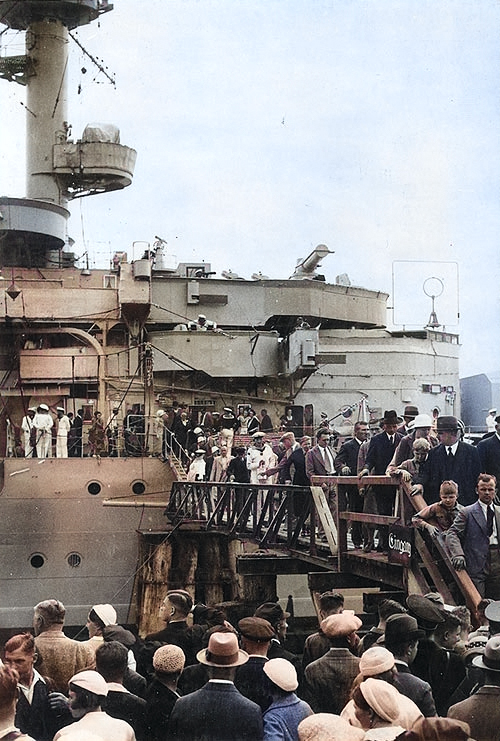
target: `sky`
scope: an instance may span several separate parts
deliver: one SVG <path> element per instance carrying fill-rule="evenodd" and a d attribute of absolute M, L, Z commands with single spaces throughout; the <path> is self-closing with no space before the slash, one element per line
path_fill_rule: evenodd
<path fill-rule="evenodd" d="M 321 271 L 329 282 L 345 272 L 353 285 L 389 292 L 388 326 L 424 327 L 429 318 L 434 293 L 436 315 L 449 331 L 461 334 L 460 376 L 482 373 L 499 376 L 500 319 L 500 75 L 500 2 L 494 0 L 153 0 L 146 3 L 115 0 L 113 10 L 75 33 L 81 43 L 116 79 L 114 87 L 73 42 L 70 55 L 69 110 L 74 139 L 93 121 L 118 124 L 122 142 L 138 151 L 133 185 L 123 191 L 72 201 L 69 229 L 77 255 L 89 251 L 92 266 L 105 267 L 116 249 L 134 256 L 133 242 L 151 242 L 160 235 L 180 262 L 206 260 L 218 274 L 228 269 L 247 279 L 259 271 L 271 278 L 288 278 L 297 261 L 322 242 L 335 253 L 324 259 Z M 0 80 L 0 195 L 24 196 L 24 88 Z M 23 54 L 22 34 L 5 33 L 3 54 Z"/>

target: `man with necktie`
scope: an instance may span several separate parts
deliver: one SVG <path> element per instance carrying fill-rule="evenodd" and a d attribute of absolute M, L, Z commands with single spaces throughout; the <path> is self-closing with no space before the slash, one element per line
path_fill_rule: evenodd
<path fill-rule="evenodd" d="M 450 552 L 455 570 L 467 570 L 481 597 L 496 600 L 500 600 L 500 552 L 499 548 L 500 526 L 500 507 L 493 504 L 496 491 L 496 477 L 483 473 L 478 476 L 476 489 L 477 500 L 474 504 L 464 507 L 457 515 L 452 525 L 446 534 L 446 544 Z"/>
<path fill-rule="evenodd" d="M 368 449 L 365 468 L 358 473 L 360 477 L 370 474 L 383 476 L 403 436 L 397 429 L 402 420 L 397 415 L 395 410 L 384 411 L 384 416 L 380 421 L 382 432 L 371 438 Z M 372 491 L 372 496 L 366 494 L 363 512 L 388 516 L 393 515 L 396 487 L 388 486 L 373 486 Z M 379 527 L 379 541 L 377 549 L 383 552 L 388 552 L 388 527 Z M 365 552 L 372 550 L 374 529 L 367 526 L 366 530 L 368 531 L 364 547 Z"/>
<path fill-rule="evenodd" d="M 466 506 L 474 503 L 476 498 L 474 493 L 478 477 L 481 472 L 481 465 L 478 451 L 476 447 L 464 442 L 460 441 L 459 422 L 455 416 L 439 416 L 437 422 L 437 431 L 440 442 L 438 446 L 431 449 L 419 475 L 414 481 L 416 493 L 422 493 L 428 505 L 439 500 L 439 489 L 442 482 L 446 480 L 454 480 L 458 486 L 458 500 L 460 504 Z"/>

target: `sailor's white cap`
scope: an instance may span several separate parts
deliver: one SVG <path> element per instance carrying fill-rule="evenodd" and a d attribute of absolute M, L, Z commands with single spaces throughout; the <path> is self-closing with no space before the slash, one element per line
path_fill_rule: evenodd
<path fill-rule="evenodd" d="M 49 407 L 45 404 L 43 403 L 39 405 L 40 406 L 38 407 L 44 411 L 49 411 Z"/>

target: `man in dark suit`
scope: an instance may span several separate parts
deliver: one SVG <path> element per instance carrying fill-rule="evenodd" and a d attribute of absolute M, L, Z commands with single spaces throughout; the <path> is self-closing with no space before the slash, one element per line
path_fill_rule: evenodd
<path fill-rule="evenodd" d="M 365 468 L 358 473 L 360 477 L 370 474 L 384 476 L 386 470 L 403 435 L 397 431 L 398 425 L 401 421 L 394 410 L 384 411 L 384 416 L 380 421 L 382 432 L 374 436 L 370 441 L 366 458 Z M 366 497 L 364 504 L 364 513 L 388 516 L 393 515 L 396 487 L 388 486 L 373 486 L 374 497 Z M 377 549 L 384 552 L 388 551 L 388 530 L 387 526 L 380 526 L 379 531 L 379 541 Z M 367 552 L 373 548 L 373 529 L 366 527 L 367 537 L 364 548 Z"/>
<path fill-rule="evenodd" d="M 233 682 L 236 668 L 246 663 L 249 657 L 246 652 L 238 648 L 236 634 L 215 632 L 210 637 L 208 647 L 197 654 L 198 661 L 207 666 L 210 679 L 202 688 L 177 700 L 170 717 L 167 736 L 170 741 L 244 741 L 263 741 L 263 729 L 262 716 L 260 707 L 240 694 Z"/>
<path fill-rule="evenodd" d="M 438 446 L 430 450 L 427 459 L 422 468 L 422 472 L 414 482 L 418 487 L 417 493 L 423 493 L 425 500 L 429 504 L 439 501 L 439 489 L 442 482 L 446 480 L 454 480 L 458 486 L 458 502 L 464 506 L 473 504 L 475 500 L 474 492 L 477 479 L 481 470 L 480 458 L 477 448 L 467 443 L 461 442 L 459 436 L 459 424 L 457 418 L 452 416 L 440 416 L 437 421 L 437 431 L 440 442 Z"/>
<path fill-rule="evenodd" d="M 493 504 L 496 492 L 496 478 L 488 474 L 480 474 L 477 481 L 476 491 L 478 499 L 475 504 L 465 507 L 459 511 L 452 525 L 446 533 L 446 544 L 451 555 L 453 566 L 458 570 L 466 569 L 481 596 L 495 600 L 500 600 L 500 507 Z"/>
<path fill-rule="evenodd" d="M 484 654 L 473 658 L 473 664 L 484 671 L 485 683 L 477 692 L 465 700 L 450 707 L 447 717 L 465 721 L 470 725 L 470 735 L 477 741 L 493 741 L 500 738 L 500 636 L 493 636 L 488 641 L 484 650 Z"/>
<path fill-rule="evenodd" d="M 357 469 L 357 464 L 360 446 L 367 438 L 368 430 L 368 426 L 366 422 L 359 421 L 355 423 L 354 430 L 354 437 L 343 443 L 335 459 L 334 466 L 337 474 L 347 476 L 356 476 L 358 472 Z M 363 512 L 363 497 L 360 495 L 358 487 L 350 485 L 345 487 L 349 511 L 356 512 Z M 360 521 L 351 523 L 351 538 L 356 549 L 362 546 L 362 529 Z"/>
<path fill-rule="evenodd" d="M 479 455 L 481 466 L 481 472 L 487 473 L 496 477 L 498 482 L 500 479 L 500 415 L 495 418 L 495 433 L 487 438 L 483 438 L 477 445 L 477 450 Z"/>
<path fill-rule="evenodd" d="M 160 619 L 166 624 L 162 630 L 147 635 L 145 641 L 157 641 L 164 644 L 173 644 L 179 646 L 184 652 L 186 659 L 186 667 L 196 663 L 196 654 L 202 645 L 203 628 L 199 625 L 188 625 L 187 619 L 193 606 L 192 598 L 187 591 L 180 589 L 176 590 L 169 590 L 160 607 L 159 614 Z"/>
<path fill-rule="evenodd" d="M 395 685 L 400 692 L 413 700 L 425 717 L 433 717 L 437 714 L 430 684 L 413 674 L 410 667 L 416 656 L 419 640 L 425 639 L 425 631 L 418 628 L 417 620 L 409 614 L 394 614 L 387 619 L 384 636 L 384 645 L 394 656 L 397 673 L 395 680 Z"/>

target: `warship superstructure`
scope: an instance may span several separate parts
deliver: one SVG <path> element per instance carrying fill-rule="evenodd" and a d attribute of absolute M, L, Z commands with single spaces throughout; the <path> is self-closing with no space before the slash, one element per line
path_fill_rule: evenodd
<path fill-rule="evenodd" d="M 344 276 L 329 284 L 319 272 L 322 259 L 333 259 L 327 246 L 321 244 L 290 268 L 290 277 L 276 280 L 256 274 L 248 281 L 232 273 L 215 276 L 209 263 L 177 262 L 159 237 L 132 259 L 132 245 L 118 245 L 108 269 L 77 268 L 67 232 L 68 205 L 73 198 L 121 189 L 132 183 L 136 152 L 120 143 L 118 127 L 105 123 L 88 125 L 78 140 L 71 139 L 65 78 L 70 30 L 95 21 L 114 7 L 106 0 L 0 0 L 0 22 L 26 33 L 26 54 L 0 58 L 0 78 L 27 87 L 27 113 L 27 197 L 0 197 L 0 267 L 4 295 L 0 305 L 0 437 L 1 587 L 0 626 L 5 628 L 30 625 L 32 604 L 55 595 L 66 604 L 70 623 L 83 623 L 91 603 L 113 602 L 122 621 L 135 619 L 131 605 L 137 554 L 137 530 L 162 530 L 162 507 L 175 474 L 162 458 L 156 425 L 157 411 L 184 401 L 194 422 L 206 412 L 244 404 L 266 409 L 276 421 L 291 406 L 299 425 L 314 430 L 324 409 L 332 419 L 339 413 L 345 435 L 353 427 L 347 411 L 362 396 L 374 421 L 385 408 L 400 409 L 409 402 L 426 412 L 457 413 L 458 337 L 427 328 L 417 332 L 389 332 L 386 327 L 387 293 L 354 286 Z M 27 408 L 43 403 L 74 413 L 83 408 L 83 457 L 63 459 L 25 459 L 18 430 Z M 137 411 L 144 420 L 140 452 L 130 455 L 120 434 L 116 457 L 91 457 L 87 434 L 96 409 L 108 420 L 115 409 L 120 430 L 127 429 L 127 418 Z M 103 507 L 103 499 L 128 499 L 130 508 Z"/>

